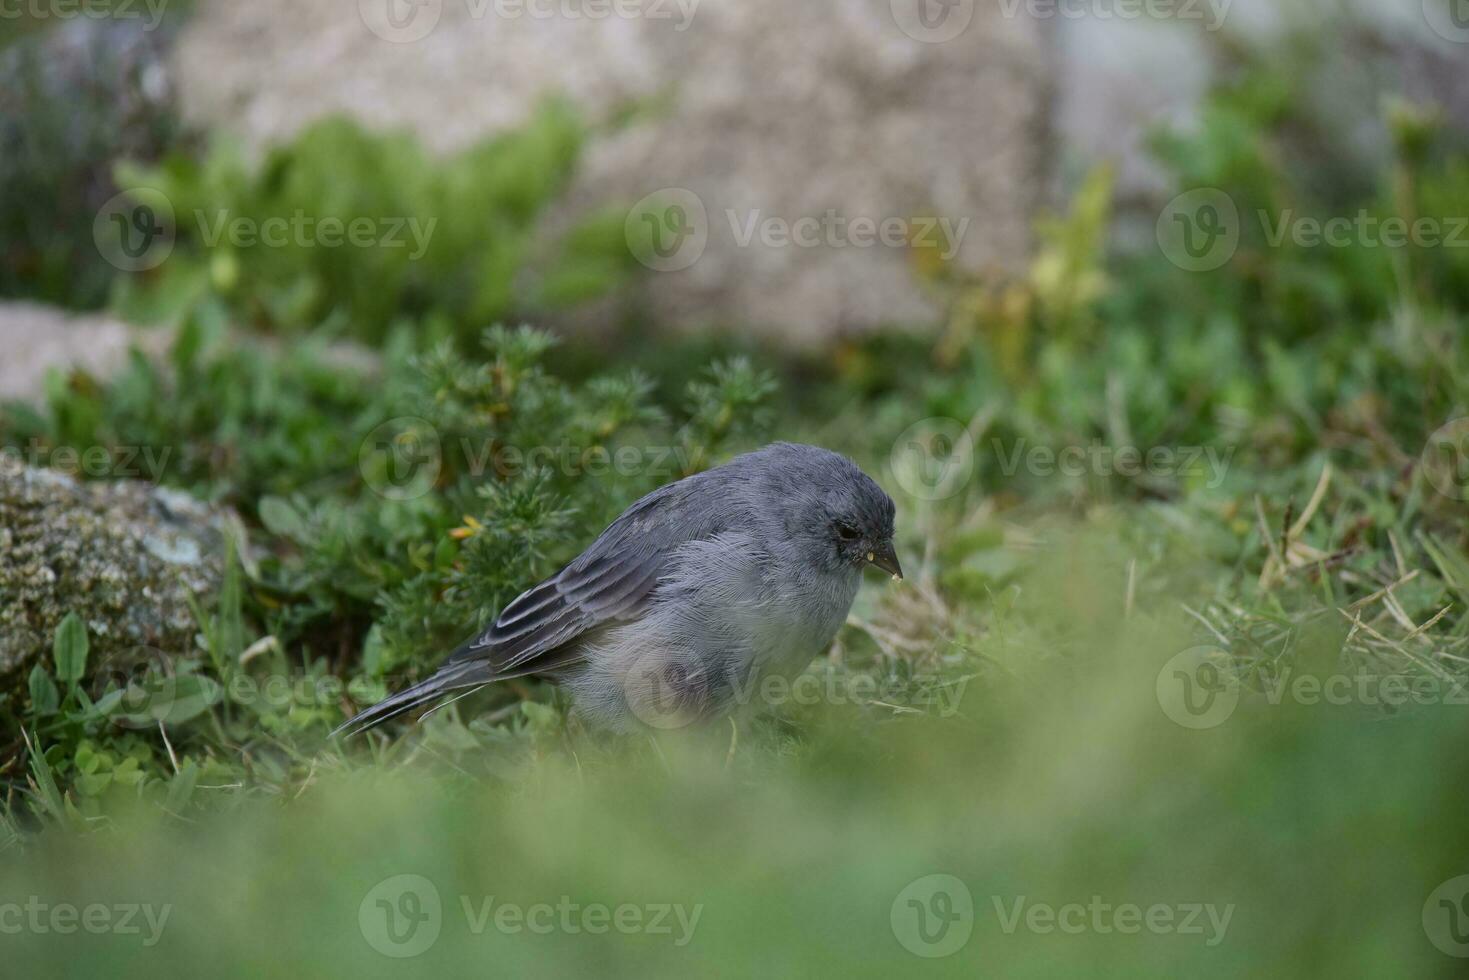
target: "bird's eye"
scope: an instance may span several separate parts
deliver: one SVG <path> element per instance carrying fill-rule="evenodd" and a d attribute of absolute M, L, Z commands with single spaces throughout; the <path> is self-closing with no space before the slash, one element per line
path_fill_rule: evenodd
<path fill-rule="evenodd" d="M 855 540 L 860 535 L 856 528 L 849 524 L 843 523 L 837 524 L 837 531 L 840 538 L 847 541 Z"/>

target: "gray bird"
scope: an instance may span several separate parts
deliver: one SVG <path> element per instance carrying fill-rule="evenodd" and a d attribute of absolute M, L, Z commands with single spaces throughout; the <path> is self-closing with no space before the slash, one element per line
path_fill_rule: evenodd
<path fill-rule="evenodd" d="M 887 494 L 849 459 L 819 447 L 780 442 L 656 490 L 633 504 L 578 558 L 507 605 L 491 627 L 450 656 L 432 677 L 358 714 L 336 731 L 356 733 L 457 690 L 527 675 L 547 676 L 569 689 L 578 712 L 593 726 L 622 732 L 670 727 L 753 709 L 763 679 L 776 674 L 791 680 L 828 647 L 848 614 L 868 564 L 902 578 L 893 543 L 895 506 Z"/>

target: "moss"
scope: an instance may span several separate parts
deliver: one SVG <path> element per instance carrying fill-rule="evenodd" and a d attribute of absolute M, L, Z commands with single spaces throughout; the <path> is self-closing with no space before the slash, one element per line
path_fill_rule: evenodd
<path fill-rule="evenodd" d="M 195 627 L 187 598 L 211 593 L 220 582 L 228 515 L 208 508 L 182 494 L 140 482 L 80 483 L 62 472 L 28 467 L 0 456 L 0 687 L 11 689 L 50 648 L 54 629 L 71 610 L 85 621 L 95 652 L 105 656 L 145 645 L 168 652 L 188 650 Z"/>

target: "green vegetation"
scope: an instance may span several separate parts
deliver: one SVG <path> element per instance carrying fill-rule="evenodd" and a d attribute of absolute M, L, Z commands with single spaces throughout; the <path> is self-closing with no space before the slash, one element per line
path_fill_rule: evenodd
<path fill-rule="evenodd" d="M 0 32 L 18 29 L 21 40 L 12 44 L 0 33 L 0 296 L 33 298 L 84 310 L 104 305 L 118 271 L 104 260 L 93 240 L 93 224 L 101 207 L 118 192 L 111 170 L 118 158 L 150 163 L 171 152 L 187 153 L 197 138 L 177 119 L 173 92 L 159 83 L 164 36 L 174 29 L 171 16 L 161 33 L 93 31 L 94 22 L 73 22 L 64 42 L 44 46 L 45 34 L 33 30 L 46 20 L 34 16 L 35 4 L 17 4 L 0 16 Z M 167 3 L 164 12 L 175 15 L 183 4 Z"/>
<path fill-rule="evenodd" d="M 18 975 L 115 972 L 161 975 L 205 958 L 238 975 L 402 974 L 391 914 L 440 930 L 409 967 L 442 972 L 1011 976 L 1449 976 L 1424 919 L 1433 889 L 1467 870 L 1460 840 L 1469 648 L 1469 542 L 1462 440 L 1432 435 L 1469 411 L 1469 251 L 1423 245 L 1316 247 L 1265 238 L 1257 214 L 1453 220 L 1469 206 L 1469 157 L 1418 110 L 1387 107 L 1394 157 L 1380 172 L 1329 182 L 1286 149 L 1299 94 L 1267 69 L 1247 66 L 1208 102 L 1200 130 L 1158 138 L 1180 192 L 1215 187 L 1246 216 L 1238 252 L 1213 272 L 1187 273 L 1158 252 L 1113 254 L 1111 179 L 1102 171 L 1081 182 L 1067 213 L 1047 219 L 1030 275 L 1002 285 L 928 265 L 950 311 L 937 342 L 878 338 L 844 347 L 831 364 L 793 363 L 768 350 L 710 361 L 702 347 L 629 354 L 596 370 L 537 330 L 479 326 L 520 311 L 508 287 L 575 137 L 555 109 L 525 132 L 424 176 L 414 149 L 331 125 L 305 135 L 251 176 L 231 162 L 162 167 L 176 199 L 280 216 L 306 200 L 435 216 L 464 165 L 508 238 L 447 234 L 441 263 L 410 268 L 376 251 L 233 257 L 185 242 L 177 275 L 196 282 L 165 366 L 138 357 L 119 378 L 55 378 L 47 404 L 0 412 L 0 445 L 168 447 L 163 481 L 238 510 L 248 531 L 218 595 L 199 602 L 196 648 L 96 676 L 79 622 L 66 622 L 46 663 L 0 703 L 6 896 L 170 907 L 155 947 L 141 934 L 4 936 Z M 905 585 L 869 582 L 835 648 L 811 668 L 812 687 L 751 726 L 613 741 L 584 731 L 555 689 L 511 682 L 345 745 L 325 737 L 355 707 L 416 678 L 519 591 L 556 568 L 641 492 L 774 437 L 822 443 L 852 453 L 897 499 Z M 616 937 L 507 927 L 480 913 L 494 902 L 700 907 L 696 927 Z M 952 957 L 928 960 L 903 896 L 910 883 L 942 872 L 972 892 L 974 936 Z M 1066 904 L 1228 908 L 1228 926 L 1124 930 L 1112 912 L 1091 912 L 1079 934 L 1012 910 Z M 344 332 L 375 341 L 377 364 L 344 364 L 327 340 Z M 404 873 L 428 879 L 441 911 L 427 914 L 422 893 L 390 884 Z M 265 345 L 224 327 L 235 320 L 284 335 Z M 161 276 L 124 300 L 173 289 Z M 333 321 L 335 303 L 351 306 L 352 331 Z"/>
<path fill-rule="evenodd" d="M 575 303 L 613 288 L 633 263 L 622 241 L 622 215 L 591 217 L 555 247 L 536 238 L 542 216 L 570 179 L 584 136 L 581 124 L 567 106 L 550 102 L 522 128 L 443 159 L 433 159 L 408 135 L 373 135 L 345 119 L 317 124 L 251 166 L 227 142 L 218 142 L 202 157 L 182 151 L 151 167 L 120 166 L 118 185 L 160 192 L 172 208 L 177 250 L 152 276 L 118 279 L 119 307 L 138 318 L 174 320 L 202 309 L 259 329 L 285 333 L 320 328 L 379 344 L 395 324 L 413 321 L 421 331 L 472 339 L 485 323 Z"/>

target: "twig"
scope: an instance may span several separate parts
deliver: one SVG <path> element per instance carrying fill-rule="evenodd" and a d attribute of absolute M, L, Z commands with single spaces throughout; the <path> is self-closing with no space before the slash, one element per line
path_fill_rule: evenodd
<path fill-rule="evenodd" d="M 177 757 L 167 735 L 163 721 L 159 719 L 158 724 L 158 728 L 174 771 L 176 775 L 180 770 Z"/>
<path fill-rule="evenodd" d="M 1302 534 L 1312 519 L 1323 500 L 1332 478 L 1332 468 L 1328 461 L 1323 467 L 1321 475 L 1310 499 L 1289 532 L 1289 538 L 1293 540 Z"/>
<path fill-rule="evenodd" d="M 1181 608 L 1187 613 L 1197 620 L 1211 633 L 1217 638 L 1225 649 L 1229 648 L 1229 641 L 1205 617 L 1191 608 L 1187 605 L 1181 603 Z"/>
<path fill-rule="evenodd" d="M 1270 529 L 1264 512 L 1263 501 L 1257 493 L 1254 497 L 1254 502 L 1258 526 L 1263 540 L 1270 553 L 1262 569 L 1258 583 L 1258 587 L 1262 590 L 1268 588 L 1272 577 L 1271 573 L 1274 566 L 1279 566 L 1283 571 L 1285 567 L 1284 559 L 1279 550 L 1273 534 Z"/>

